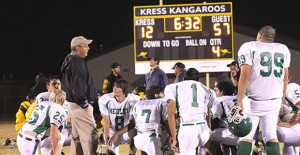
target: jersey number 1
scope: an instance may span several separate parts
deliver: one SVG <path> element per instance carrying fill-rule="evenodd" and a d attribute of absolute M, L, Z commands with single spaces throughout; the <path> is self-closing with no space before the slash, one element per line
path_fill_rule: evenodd
<path fill-rule="evenodd" d="M 193 92 L 193 96 L 192 107 L 198 107 L 199 106 L 197 100 L 197 85 L 196 84 L 192 84 L 191 87 Z"/>

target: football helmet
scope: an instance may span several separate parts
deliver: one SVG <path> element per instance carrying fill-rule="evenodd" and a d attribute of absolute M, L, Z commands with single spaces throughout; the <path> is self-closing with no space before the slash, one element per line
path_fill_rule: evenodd
<path fill-rule="evenodd" d="M 252 129 L 252 122 L 250 118 L 243 114 L 239 107 L 237 106 L 233 106 L 230 113 L 227 117 L 229 131 L 234 135 L 238 137 L 243 137 L 249 134 Z"/>

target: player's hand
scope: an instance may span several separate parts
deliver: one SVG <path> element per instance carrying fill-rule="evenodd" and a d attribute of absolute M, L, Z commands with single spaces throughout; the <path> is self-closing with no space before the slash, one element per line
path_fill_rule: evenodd
<path fill-rule="evenodd" d="M 177 140 L 173 140 L 171 146 L 171 148 L 174 152 L 179 153 L 180 153 L 179 147 L 176 146 L 177 142 Z"/>
<path fill-rule="evenodd" d="M 285 122 L 281 122 L 277 124 L 279 125 L 278 126 L 289 128 L 291 127 L 290 123 Z"/>
<path fill-rule="evenodd" d="M 109 136 L 104 136 L 105 144 L 108 145 L 109 140 Z"/>
<path fill-rule="evenodd" d="M 234 70 L 232 70 L 231 73 L 231 77 L 233 77 L 238 73 Z"/>
<path fill-rule="evenodd" d="M 283 113 L 283 104 L 281 104 L 281 109 L 280 107 L 279 115 L 282 115 Z"/>
<path fill-rule="evenodd" d="M 117 140 L 118 136 L 118 134 L 116 132 L 108 141 L 108 145 L 111 146 L 112 146 L 113 143 Z"/>
<path fill-rule="evenodd" d="M 243 103 L 241 101 L 240 103 L 236 103 L 238 104 L 236 105 L 241 112 L 243 111 Z"/>

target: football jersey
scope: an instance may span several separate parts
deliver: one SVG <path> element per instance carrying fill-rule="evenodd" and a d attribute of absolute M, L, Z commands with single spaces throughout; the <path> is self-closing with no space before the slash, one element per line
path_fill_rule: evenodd
<path fill-rule="evenodd" d="M 298 111 L 298 109 L 295 105 L 296 103 L 300 101 L 300 86 L 298 84 L 294 83 L 289 83 L 287 86 L 285 101 L 285 104 L 291 107 L 292 107 L 293 111 Z"/>
<path fill-rule="evenodd" d="M 66 121 L 66 116 L 65 109 L 60 105 L 59 104 L 48 101 L 43 101 L 36 105 L 36 106 L 33 111 L 31 116 L 30 117 L 28 122 L 25 122 L 25 123 L 22 129 L 23 130 L 33 131 L 38 134 L 44 134 L 47 129 L 50 128 L 50 124 L 54 124 L 58 127 L 62 127 Z"/>
<path fill-rule="evenodd" d="M 107 116 L 110 118 L 110 128 L 115 130 L 117 131 L 128 125 L 130 120 L 133 117 L 130 117 L 130 111 L 136 102 L 140 101 L 140 97 L 138 95 L 130 94 L 125 98 L 125 100 L 120 103 L 116 100 L 112 93 L 108 93 L 110 94 L 106 94 L 100 97 L 99 102 L 98 101 L 100 111 L 102 115 Z"/>
<path fill-rule="evenodd" d="M 226 120 L 227 116 L 230 114 L 232 107 L 236 104 L 237 100 L 237 97 L 235 96 L 220 96 L 222 97 L 217 97 L 213 104 L 212 109 L 211 107 L 212 118 L 220 118 L 222 120 Z"/>
<path fill-rule="evenodd" d="M 257 100 L 268 100 L 277 98 L 281 98 L 283 94 L 283 88 L 284 84 L 283 80 L 284 76 L 284 69 L 290 67 L 290 52 L 286 45 L 278 43 L 267 43 L 256 41 L 252 41 L 243 44 L 240 48 L 238 52 L 238 57 L 240 65 L 246 64 L 252 66 L 251 74 L 250 76 L 248 90 L 249 97 L 253 98 Z"/>
<path fill-rule="evenodd" d="M 36 97 L 36 101 L 30 105 L 30 106 L 26 112 L 25 117 L 26 115 L 26 121 L 28 121 L 30 117 L 31 116 L 33 111 L 37 104 L 38 104 L 43 101 L 49 101 L 50 96 L 50 92 L 41 92 L 43 93 L 39 93 Z"/>
<path fill-rule="evenodd" d="M 171 99 L 175 101 L 176 103 L 178 113 L 181 118 L 181 122 L 183 123 L 192 122 L 202 121 L 206 120 L 207 110 L 211 107 L 213 102 L 215 98 L 215 94 L 213 90 L 210 89 L 201 83 L 193 80 L 185 80 L 178 83 L 175 83 L 167 85 L 164 91 L 165 97 L 166 100 Z"/>
<path fill-rule="evenodd" d="M 137 130 L 142 132 L 149 131 L 156 129 L 160 126 L 161 122 L 167 120 L 167 103 L 165 100 L 159 99 L 152 99 L 150 100 L 143 100 L 136 103 L 132 109 L 131 113 L 135 119 L 136 125 Z"/>

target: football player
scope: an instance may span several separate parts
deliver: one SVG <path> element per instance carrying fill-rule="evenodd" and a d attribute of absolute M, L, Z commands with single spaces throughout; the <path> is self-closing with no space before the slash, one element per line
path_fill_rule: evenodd
<path fill-rule="evenodd" d="M 135 128 L 137 129 L 137 134 L 134 138 L 134 143 L 137 149 L 142 151 L 142 154 L 147 153 L 145 154 L 152 155 L 163 155 L 162 148 L 161 150 L 162 145 L 161 140 L 162 133 L 162 129 L 163 125 L 167 125 L 167 102 L 162 98 L 164 97 L 163 92 L 163 88 L 159 86 L 150 86 L 146 91 L 146 100 L 142 100 L 136 103 L 132 109 L 131 114 L 133 116 L 135 124 Z M 129 127 L 123 129 L 118 131 L 118 135 L 122 135 L 123 133 L 127 132 Z"/>
<path fill-rule="evenodd" d="M 299 155 L 299 150 L 300 140 L 300 132 L 299 134 L 300 127 L 300 123 L 299 125 L 300 119 L 299 111 L 300 107 L 300 87 L 298 84 L 294 83 L 289 83 L 287 87 L 287 90 L 284 104 L 285 104 L 284 108 L 284 112 L 282 115 L 282 121 L 278 124 L 277 131 L 278 138 L 280 142 L 284 143 L 283 149 L 283 153 L 289 155 Z"/>
<path fill-rule="evenodd" d="M 62 106 L 66 98 L 66 93 L 61 90 L 55 90 L 51 93 L 49 101 L 43 101 L 35 107 L 30 118 L 28 122 L 26 122 L 19 132 L 17 140 L 18 148 L 21 154 L 36 154 L 39 143 L 44 139 L 50 136 L 52 148 L 52 154 L 60 154 L 61 152 L 64 141 L 64 135 L 60 133 L 59 128 L 62 128 L 67 119 L 63 106 Z M 49 92 L 45 92 L 38 95 L 42 95 L 44 94 L 48 96 Z M 50 135 L 47 135 L 48 131 L 50 131 Z"/>
<path fill-rule="evenodd" d="M 136 149 L 134 147 L 132 138 L 136 135 L 136 129 L 132 129 L 122 135 L 118 135 L 118 131 L 125 127 L 130 123 L 131 117 L 129 112 L 136 102 L 140 101 L 140 97 L 138 95 L 130 94 L 128 92 L 128 82 L 124 80 L 117 80 L 113 87 L 113 92 L 105 95 L 101 96 L 98 103 L 100 111 L 103 117 L 104 122 L 103 126 L 104 132 L 104 139 L 107 146 L 108 144 L 108 149 L 112 152 L 118 155 L 119 153 L 119 147 L 120 143 L 130 143 L 130 154 L 135 154 Z"/>
<path fill-rule="evenodd" d="M 251 132 L 240 140 L 238 146 L 238 155 L 250 155 L 252 148 L 252 142 L 258 126 L 259 124 L 263 137 L 263 139 L 266 144 L 266 150 L 267 154 L 278 155 L 280 154 L 280 149 L 277 137 L 276 129 L 278 121 L 279 112 L 282 106 L 283 98 L 285 94 L 288 78 L 288 68 L 290 65 L 290 61 L 291 57 L 290 52 L 286 45 L 274 42 L 276 32 L 273 27 L 267 25 L 260 29 L 257 35 L 256 41 L 251 41 L 243 44 L 238 51 L 238 55 L 241 72 L 238 88 L 237 104 L 241 111 L 244 106 L 248 105 L 243 103 L 243 99 L 245 96 L 247 89 L 251 106 L 249 110 L 244 112 L 251 118 L 253 127 Z"/>
<path fill-rule="evenodd" d="M 221 144 L 230 145 L 231 153 L 233 155 L 235 155 L 237 150 L 236 146 L 238 143 L 239 137 L 234 136 L 229 130 L 227 126 L 227 117 L 230 113 L 232 108 L 236 103 L 236 97 L 234 94 L 235 89 L 233 84 L 231 82 L 227 81 L 218 82 L 217 87 L 218 91 L 219 90 L 216 94 L 217 97 L 211 109 L 212 117 L 213 118 L 218 118 L 222 120 L 223 124 L 222 128 L 217 128 L 213 130 L 210 136 L 210 140 L 213 141 L 217 141 L 221 143 Z"/>
<path fill-rule="evenodd" d="M 210 108 L 215 98 L 215 93 L 210 89 L 201 83 L 199 82 L 200 74 L 195 68 L 189 68 L 186 72 L 186 76 L 184 77 L 184 81 L 172 84 L 167 85 L 164 92 L 165 94 L 165 99 L 169 102 L 168 111 L 168 121 L 171 133 L 172 140 L 172 144 L 171 146 L 174 151 L 185 155 L 189 155 L 196 154 L 196 148 L 204 146 L 208 140 L 211 132 L 207 124 L 206 118 L 208 114 L 208 108 Z M 177 143 L 176 120 L 175 116 L 176 110 L 180 118 L 180 125 L 178 133 L 179 149 L 176 145 Z"/>

